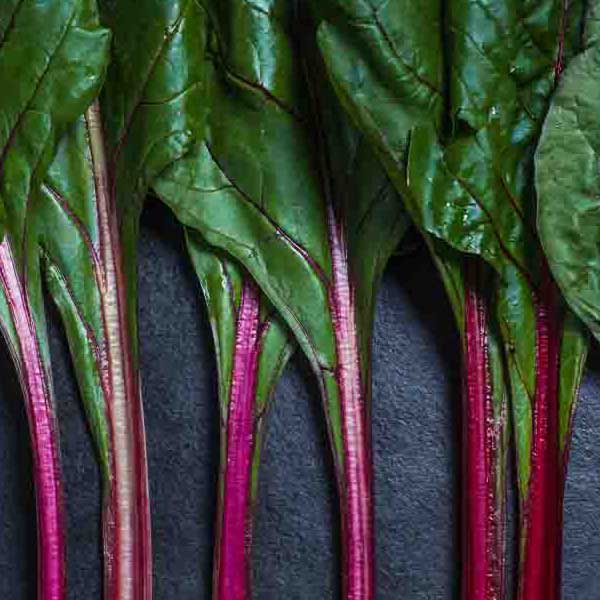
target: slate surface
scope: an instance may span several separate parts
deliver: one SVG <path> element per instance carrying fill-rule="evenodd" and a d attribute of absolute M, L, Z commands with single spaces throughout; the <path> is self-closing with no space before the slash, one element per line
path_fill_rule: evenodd
<path fill-rule="evenodd" d="M 457 526 L 458 452 L 456 429 L 460 388 L 458 343 L 447 302 L 425 250 L 394 259 L 386 274 L 379 297 L 375 331 L 373 428 L 376 470 L 378 600 L 445 600 L 458 598 Z M 168 212 L 154 204 L 144 213 L 139 268 L 141 349 L 152 502 L 156 600 L 210 600 L 211 539 L 214 515 L 217 437 L 214 368 L 209 331 L 198 287 L 183 252 L 181 235 Z M 335 495 L 318 397 L 307 363 L 298 354 L 278 387 L 265 450 L 255 537 L 255 597 L 264 600 L 323 600 L 338 598 Z M 98 473 L 66 353 L 66 345 L 54 311 L 50 310 L 56 394 L 61 428 L 68 515 L 69 569 L 69 600 L 99 599 L 101 582 Z M 3 348 L 0 354 L 0 593 L 2 600 L 35 600 L 35 525 L 25 416 L 9 357 Z M 600 501 L 600 353 L 593 352 L 578 411 L 566 499 L 564 600 L 592 600 L 600 597 Z"/>

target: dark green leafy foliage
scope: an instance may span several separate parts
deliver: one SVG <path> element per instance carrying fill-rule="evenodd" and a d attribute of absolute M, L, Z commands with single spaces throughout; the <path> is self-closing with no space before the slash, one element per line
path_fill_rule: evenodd
<path fill-rule="evenodd" d="M 557 466 L 550 477 L 556 486 L 554 497 L 559 501 L 576 391 L 585 359 L 586 339 L 577 322 L 568 314 L 563 326 L 563 306 L 557 305 L 535 234 L 535 196 L 532 183 L 533 151 L 557 73 L 578 47 L 583 4 L 575 1 L 564 5 L 557 0 L 538 2 L 516 2 L 496 0 L 475 3 L 460 0 L 417 7 L 408 3 L 343 2 L 330 0 L 328 15 L 318 35 L 334 86 L 354 121 L 373 143 L 413 217 L 425 231 L 443 240 L 455 249 L 481 256 L 497 271 L 494 300 L 509 369 L 518 459 L 518 473 L 523 515 L 531 483 L 535 427 L 543 428 L 541 415 L 534 419 L 537 395 L 545 396 L 544 389 L 554 386 L 536 367 L 540 363 L 540 347 L 550 335 L 560 366 L 560 382 L 555 416 L 549 416 L 550 431 L 538 439 L 549 439 L 548 450 Z M 550 324 L 540 319 L 540 309 Z"/>
<path fill-rule="evenodd" d="M 314 34 L 306 6 L 275 0 L 258 5 L 232 0 L 208 5 L 213 30 L 207 48 L 204 105 L 207 109 L 195 151 L 166 170 L 154 187 L 184 224 L 199 231 L 210 244 L 228 252 L 247 269 L 290 327 L 314 368 L 322 390 L 339 479 L 342 502 L 349 511 L 348 494 L 354 492 L 346 470 L 353 451 L 360 453 L 360 476 L 365 487 L 359 501 L 370 505 L 370 475 L 362 470 L 369 462 L 367 438 L 361 432 L 353 450 L 344 430 L 348 389 L 341 382 L 345 376 L 353 378 L 359 432 L 368 427 L 369 363 L 374 291 L 382 270 L 406 226 L 399 203 L 367 145 L 346 124 L 328 87 L 312 41 Z M 371 542 L 368 538 L 365 544 L 345 545 L 347 553 L 368 552 Z M 368 572 L 357 586 L 365 593 L 369 597 L 372 581 Z M 348 345 L 340 346 L 340 336 L 348 336 Z M 367 571 L 372 568 L 370 556 L 365 562 Z M 370 519 L 370 507 L 360 518 Z M 354 584 L 345 577 L 347 591 Z M 339 306 L 340 296 L 350 304 Z M 342 355 L 347 347 L 352 357 Z"/>
<path fill-rule="evenodd" d="M 600 56 L 598 48 L 598 9 L 596 3 L 591 3 L 585 31 L 585 50 L 568 64 L 546 117 L 536 156 L 536 187 L 538 194 L 538 230 L 551 270 L 569 305 L 590 329 L 597 339 L 600 335 L 599 290 L 600 258 L 598 240 L 597 200 L 600 183 L 598 175 L 598 155 L 600 148 L 598 109 L 600 105 Z"/>

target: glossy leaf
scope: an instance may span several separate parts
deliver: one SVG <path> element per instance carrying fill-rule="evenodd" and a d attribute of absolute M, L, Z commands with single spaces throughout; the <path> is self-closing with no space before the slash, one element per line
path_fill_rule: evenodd
<path fill-rule="evenodd" d="M 373 597 L 371 477 L 368 416 L 370 339 L 374 289 L 386 260 L 406 225 L 397 200 L 367 147 L 344 123 L 328 89 L 312 44 L 313 30 L 304 5 L 272 0 L 257 6 L 237 0 L 209 4 L 215 33 L 206 68 L 206 124 L 198 136 L 203 138 L 192 155 L 174 164 L 155 186 L 159 195 L 166 201 L 183 223 L 198 230 L 210 244 L 224 249 L 244 265 L 291 328 L 315 370 L 322 391 L 338 475 L 345 535 L 343 580 L 345 597 L 355 600 Z"/>
<path fill-rule="evenodd" d="M 112 195 L 121 216 L 121 230 L 124 254 L 123 263 L 128 290 L 127 303 L 134 357 L 137 362 L 137 338 L 135 321 L 136 305 L 135 284 L 136 280 L 135 259 L 139 216 L 148 187 L 155 176 L 188 151 L 204 110 L 202 102 L 203 80 L 203 61 L 205 42 L 205 10 L 195 0 L 176 0 L 168 2 L 156 2 L 152 0 L 99 0 L 102 23 L 110 28 L 114 37 L 112 58 L 102 98 L 102 117 L 105 139 L 107 168 L 112 182 Z"/>
<path fill-rule="evenodd" d="M 11 207 L 6 203 L 7 225 L 27 263 L 27 286 L 35 291 L 36 310 L 41 310 L 39 261 L 44 261 L 49 289 L 57 304 L 65 325 L 78 381 L 100 458 L 104 480 L 105 502 L 103 521 L 104 537 L 105 597 L 123 600 L 148 600 L 152 594 L 150 523 L 145 442 L 137 357 L 135 301 L 135 248 L 138 217 L 150 178 L 186 150 L 191 135 L 180 113 L 193 94 L 197 71 L 181 48 L 201 41 L 195 32 L 204 30 L 204 13 L 194 2 L 133 2 L 101 3 L 101 20 L 92 1 L 85 3 L 85 19 L 94 25 L 100 20 L 114 29 L 111 64 L 103 94 L 103 110 L 96 101 L 82 120 L 65 135 L 40 192 L 34 190 L 27 205 Z M 79 47 L 77 63 L 88 69 L 93 51 Z M 106 32 L 103 39 L 92 38 L 94 52 L 106 48 Z M 78 76 L 91 85 L 87 70 Z M 98 84 L 87 100 L 87 104 L 98 92 Z"/>
<path fill-rule="evenodd" d="M 568 435 L 559 425 L 572 411 L 585 354 L 585 336 L 570 324 L 569 335 L 562 335 L 560 309 L 545 276 L 532 221 L 535 203 L 531 187 L 531 153 L 557 72 L 576 48 L 583 3 L 570 3 L 563 14 L 563 2 L 552 0 L 537 2 L 490 1 L 475 3 L 459 0 L 430 6 L 431 13 L 411 6 L 385 3 L 376 6 L 359 0 L 347 3 L 331 0 L 328 21 L 321 26 L 319 39 L 334 85 L 351 116 L 376 147 L 411 213 L 422 228 L 461 251 L 481 255 L 498 273 L 495 303 L 509 365 L 519 463 L 518 471 L 524 520 L 533 512 L 554 520 L 553 532 L 559 531 L 561 486 Z M 545 551 L 524 553 L 545 560 L 549 575 L 543 577 L 536 566 L 526 570 L 535 574 L 521 579 L 521 590 L 528 599 L 553 597 L 557 590 L 556 551 L 559 541 L 545 543 Z M 547 506 L 535 510 L 525 505 L 531 487 L 543 479 L 532 473 L 538 456 L 547 465 L 546 492 L 530 493 Z M 543 374 L 541 349 L 548 342 L 544 361 L 549 375 Z M 415 40 L 403 32 L 412 27 L 422 38 Z M 523 522 L 523 544 L 530 530 L 530 521 Z M 562 357 L 560 391 L 558 387 L 558 353 Z M 545 413 L 553 407 L 559 394 L 557 414 Z"/>
<path fill-rule="evenodd" d="M 38 234 L 31 217 L 39 205 L 37 190 L 52 157 L 56 141 L 67 125 L 78 117 L 99 91 L 106 66 L 109 34 L 90 19 L 86 4 L 76 0 L 34 2 L 30 0 L 9 0 L 0 6 L 0 80 L 6 92 L 0 101 L 0 200 L 4 240 L 0 245 L 0 324 L 18 370 L 26 404 L 32 444 L 33 469 L 38 519 L 38 593 L 43 599 L 60 600 L 66 599 L 65 560 L 65 530 L 59 457 L 58 429 L 55 420 L 48 342 L 40 280 Z"/>

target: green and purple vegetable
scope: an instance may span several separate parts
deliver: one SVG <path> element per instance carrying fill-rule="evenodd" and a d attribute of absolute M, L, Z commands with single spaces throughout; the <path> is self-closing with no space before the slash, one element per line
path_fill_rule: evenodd
<path fill-rule="evenodd" d="M 251 598 L 251 558 L 254 509 L 257 499 L 260 458 L 265 432 L 267 416 L 275 386 L 293 351 L 293 346 L 288 330 L 247 273 L 227 255 L 210 247 L 195 231 L 186 231 L 188 251 L 200 282 L 208 310 L 217 358 L 221 433 L 221 462 L 218 494 L 219 498 L 214 555 L 213 597 L 221 600 Z"/>
<path fill-rule="evenodd" d="M 533 152 L 559 69 L 579 47 L 579 30 L 583 13 L 582 3 L 553 0 L 526 3 L 501 0 L 474 3 L 463 0 L 418 7 L 384 3 L 378 9 L 360 0 L 348 3 L 330 2 L 332 13 L 320 31 L 320 41 L 334 85 L 351 116 L 373 143 L 413 217 L 425 232 L 440 238 L 459 251 L 480 255 L 497 271 L 491 297 L 507 359 L 517 448 L 521 522 L 520 597 L 530 600 L 556 598 L 560 589 L 560 556 L 562 521 L 562 497 L 571 418 L 586 351 L 586 338 L 575 320 L 565 313 L 548 273 L 535 234 L 535 193 L 532 182 Z M 493 534 L 479 525 L 490 511 L 476 502 L 465 508 L 467 527 L 479 541 L 475 546 L 464 543 L 463 595 L 467 598 L 497 598 L 503 590 L 489 582 L 500 579 L 497 544 L 482 541 Z M 485 495 L 467 483 L 468 497 L 485 501 L 495 492 L 489 479 Z M 466 341 L 474 338 L 473 324 L 466 322 Z M 480 451 L 466 460 L 487 461 Z"/>
<path fill-rule="evenodd" d="M 306 5 L 273 0 L 262 10 L 238 0 L 209 4 L 213 34 L 207 52 L 205 86 L 206 120 L 195 151 L 166 171 L 154 187 L 183 223 L 198 230 L 209 243 L 228 252 L 247 269 L 291 329 L 314 368 L 322 393 L 338 482 L 343 536 L 343 597 L 354 600 L 373 598 L 373 545 L 372 476 L 369 411 L 370 381 L 370 344 L 375 284 L 406 225 L 399 202 L 366 145 L 345 123 L 330 91 L 314 46 L 314 28 Z"/>
<path fill-rule="evenodd" d="M 99 461 L 103 487 L 104 597 L 108 600 L 152 600 L 152 551 L 146 449 L 138 351 L 136 269 L 139 217 L 150 190 L 169 206 L 184 227 L 188 253 L 201 286 L 213 334 L 218 377 L 221 458 L 213 571 L 214 600 L 251 600 L 253 515 L 266 417 L 276 385 L 297 341 L 308 358 L 319 383 L 333 457 L 340 505 L 343 600 L 375 600 L 373 472 L 370 423 L 372 331 L 376 291 L 386 263 L 408 226 L 407 212 L 421 232 L 444 283 L 460 334 L 463 359 L 461 592 L 463 600 L 500 600 L 506 596 L 506 471 L 510 428 L 516 449 L 519 514 L 517 597 L 521 600 L 560 600 L 563 503 L 574 411 L 587 350 L 587 327 L 600 340 L 598 218 L 600 123 L 599 11 L 596 0 L 442 0 L 420 4 L 403 0 L 97 0 L 4 0 L 0 11 L 0 227 L 0 324 L 19 375 L 30 428 L 38 526 L 38 595 L 41 600 L 66 600 L 66 539 L 58 438 L 44 307 L 44 288 L 58 306 Z"/>
<path fill-rule="evenodd" d="M 31 439 L 38 528 L 38 595 L 45 600 L 64 600 L 66 596 L 65 563 L 65 530 L 58 434 L 55 416 L 49 351 L 43 304 L 40 263 L 42 252 L 40 224 L 44 208 L 40 201 L 38 190 L 53 155 L 57 140 L 68 124 L 76 119 L 99 91 L 106 64 L 109 34 L 90 20 L 84 3 L 72 0 L 43 2 L 7 0 L 0 8 L 0 83 L 5 91 L 0 102 L 0 201 L 2 216 L 0 224 L 3 240 L 0 244 L 0 325 L 17 368 L 26 405 Z"/>

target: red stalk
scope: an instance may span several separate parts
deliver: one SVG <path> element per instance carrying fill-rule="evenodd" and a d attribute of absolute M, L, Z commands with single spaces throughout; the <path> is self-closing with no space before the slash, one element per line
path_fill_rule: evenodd
<path fill-rule="evenodd" d="M 251 600 L 251 573 L 250 554 L 252 539 L 251 469 L 255 445 L 255 417 L 256 383 L 261 333 L 259 318 L 260 298 L 256 285 L 250 279 L 244 279 L 236 327 L 235 352 L 225 436 L 225 446 L 221 476 L 222 484 L 220 511 L 218 522 L 218 541 L 215 549 L 214 600 Z"/>
<path fill-rule="evenodd" d="M 531 471 L 527 495 L 523 505 L 522 526 L 525 536 L 519 597 L 523 600 L 556 600 L 560 599 L 562 531 L 562 500 L 566 471 L 559 445 L 559 363 L 562 319 L 559 314 L 556 288 L 545 266 L 543 280 L 537 304 L 536 329 L 536 387 L 533 410 L 533 428 L 531 454 Z"/>
<path fill-rule="evenodd" d="M 536 386 L 533 410 L 533 427 L 531 451 L 531 471 L 527 496 L 524 500 L 522 510 L 522 530 L 525 534 L 519 586 L 519 600 L 558 600 L 561 596 L 562 537 L 564 488 L 566 479 L 567 455 L 561 453 L 559 441 L 559 376 L 562 318 L 558 305 L 558 293 L 545 259 L 542 266 L 542 281 L 536 308 Z M 554 72 L 556 86 L 559 82 L 564 66 L 564 56 L 566 13 L 566 0 L 563 2 Z"/>
<path fill-rule="evenodd" d="M 126 311 L 126 288 L 123 271 L 120 239 L 115 199 L 110 187 L 99 107 L 97 101 L 87 110 L 86 117 L 95 181 L 100 243 L 100 273 L 96 275 L 101 283 L 102 314 L 106 342 L 100 367 L 103 390 L 107 401 L 112 467 L 110 488 L 104 515 L 105 591 L 106 600 L 150 600 L 152 596 L 152 566 L 150 520 L 145 433 L 137 369 L 132 360 L 128 318 Z"/>
<path fill-rule="evenodd" d="M 46 369 L 42 361 L 36 328 L 23 278 L 18 274 L 9 244 L 6 238 L 0 245 L 0 277 L 19 343 L 17 364 L 26 405 L 33 455 L 33 476 L 35 486 L 38 530 L 38 597 L 42 600 L 64 600 L 66 596 L 65 559 L 65 532 L 63 499 L 59 455 L 58 429 L 54 415 L 51 385 Z"/>
<path fill-rule="evenodd" d="M 493 402 L 488 350 L 487 311 L 477 278 L 476 265 L 469 261 L 466 266 L 465 297 L 463 406 L 463 507 L 462 600 L 500 600 L 504 594 L 504 560 L 503 556 L 504 536 L 503 512 L 497 505 L 503 500 L 496 498 L 496 466 L 498 458 L 498 434 L 494 421 Z"/>
<path fill-rule="evenodd" d="M 343 478 L 338 478 L 341 507 L 343 551 L 342 562 L 342 586 L 344 600 L 371 600 L 374 596 L 374 572 L 373 568 L 374 546 L 372 484 L 372 460 L 367 401 L 361 381 L 361 376 L 355 311 L 354 290 L 349 278 L 347 249 L 343 230 L 336 220 L 333 210 L 330 205 L 328 222 L 332 261 L 333 283 L 330 294 L 338 364 L 335 374 L 340 395 L 343 447 Z"/>

